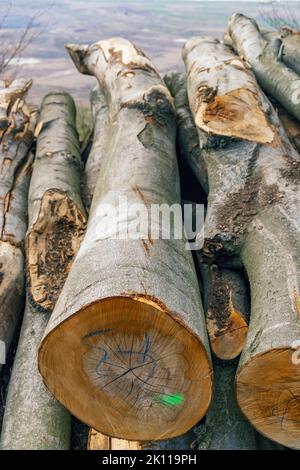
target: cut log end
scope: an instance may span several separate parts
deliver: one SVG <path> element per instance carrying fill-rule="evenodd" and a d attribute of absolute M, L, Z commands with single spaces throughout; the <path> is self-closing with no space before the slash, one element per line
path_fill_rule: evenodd
<path fill-rule="evenodd" d="M 66 193 L 62 191 L 50 189 L 44 193 L 39 214 L 35 223 L 28 233 L 27 238 L 27 270 L 30 302 L 36 307 L 44 311 L 52 311 L 56 302 L 62 286 L 71 266 L 74 255 L 78 249 L 84 232 L 85 220 L 84 216 L 72 199 L 70 199 Z"/>
<path fill-rule="evenodd" d="M 259 432 L 271 439 L 291 448 L 300 449 L 300 369 L 299 364 L 295 364 L 293 357 L 294 350 L 286 348 L 282 349 L 274 349 L 263 354 L 257 356 L 243 366 L 239 372 L 236 379 L 237 385 L 237 397 L 239 405 L 245 415 Z"/>
<path fill-rule="evenodd" d="M 165 439 L 183 434 L 203 417 L 210 403 L 212 389 L 211 366 L 203 345 L 196 337 L 157 303 L 142 296 L 132 298 L 119 296 L 98 301 L 70 317 L 47 335 L 41 345 L 39 353 L 39 367 L 48 388 L 73 414 L 100 432 L 113 437 L 134 440 L 138 436 L 140 440 L 154 440 Z"/>
<path fill-rule="evenodd" d="M 213 320 L 207 319 L 207 324 L 210 340 L 211 347 L 213 352 L 219 359 L 226 360 L 231 360 L 237 357 L 242 351 L 245 345 L 248 329 L 248 325 L 243 315 L 238 310 L 233 310 L 229 316 L 226 326 L 220 330 L 215 319 Z"/>
<path fill-rule="evenodd" d="M 271 143 L 274 138 L 274 133 L 263 112 L 255 95 L 249 90 L 240 88 L 221 96 L 215 96 L 212 94 L 209 100 L 200 96 L 201 104 L 195 116 L 195 122 L 197 126 L 205 132 L 262 143 Z M 207 89 L 200 92 L 207 93 Z"/>

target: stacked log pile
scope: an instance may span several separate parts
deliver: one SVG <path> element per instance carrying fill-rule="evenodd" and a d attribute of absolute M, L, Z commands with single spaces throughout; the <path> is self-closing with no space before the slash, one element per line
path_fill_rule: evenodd
<path fill-rule="evenodd" d="M 27 105 L 24 98 L 32 82 L 24 80 L 0 81 L 0 338 L 8 350 L 25 309 L 7 395 L 1 434 L 1 449 L 70 449 L 71 413 L 89 426 L 88 450 L 252 449 L 286 447 L 300 449 L 300 367 L 294 354 L 300 339 L 300 210 L 299 176 L 300 166 L 300 84 L 299 32 L 284 28 L 278 33 L 261 31 L 255 21 L 241 14 L 232 15 L 224 39 L 193 37 L 183 47 L 186 76 L 173 71 L 162 78 L 152 62 L 130 41 L 120 38 L 105 39 L 89 46 L 71 44 L 66 47 L 78 71 L 96 77 L 98 83 L 90 97 L 93 121 L 93 136 L 87 162 L 83 163 L 75 121 L 76 109 L 72 97 L 64 92 L 50 92 L 41 103 L 39 115 Z M 197 248 L 192 256 L 186 234 L 182 233 L 182 214 L 173 216 L 174 232 L 180 231 L 180 237 L 164 237 L 162 220 L 152 207 L 180 207 L 186 203 L 182 199 L 177 159 L 186 163 L 196 179 L 205 210 L 205 222 L 190 245 Z M 142 234 L 135 231 L 143 224 L 147 227 Z M 183 189 L 190 184 L 181 178 Z"/>

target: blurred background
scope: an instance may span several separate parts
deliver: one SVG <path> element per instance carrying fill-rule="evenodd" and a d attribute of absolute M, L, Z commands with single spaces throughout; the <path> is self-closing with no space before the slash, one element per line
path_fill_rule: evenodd
<path fill-rule="evenodd" d="M 72 93 L 75 99 L 82 103 L 88 103 L 89 91 L 94 86 L 94 79 L 80 74 L 76 71 L 63 46 L 69 42 L 90 43 L 113 36 L 123 36 L 131 40 L 151 58 L 162 74 L 171 69 L 183 70 L 181 55 L 182 46 L 186 39 L 196 35 L 208 35 L 221 38 L 231 14 L 238 11 L 255 18 L 261 26 L 271 29 L 279 28 L 283 23 L 299 30 L 300 20 L 300 1 L 266 1 L 160 0 L 63 0 L 51 2 L 44 0 L 0 0 L 0 74 L 1 78 L 21 76 L 33 78 L 34 83 L 30 93 L 31 101 L 38 104 L 43 95 L 53 88 L 66 90 Z"/>

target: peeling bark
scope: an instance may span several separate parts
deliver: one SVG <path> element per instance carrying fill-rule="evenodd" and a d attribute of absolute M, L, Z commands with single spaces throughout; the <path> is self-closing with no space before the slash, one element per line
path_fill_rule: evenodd
<path fill-rule="evenodd" d="M 37 349 L 46 327 L 50 315 L 37 313 L 27 300 L 16 356 L 10 380 L 1 435 L 0 448 L 4 450 L 69 450 L 70 444 L 71 419 L 67 410 L 51 396 L 43 383 L 37 367 Z"/>
<path fill-rule="evenodd" d="M 33 306 L 45 312 L 51 312 L 57 300 L 61 285 L 69 270 L 74 255 L 77 251 L 85 228 L 85 212 L 80 194 L 80 178 L 82 166 L 77 132 L 75 125 L 75 106 L 73 100 L 67 93 L 49 93 L 42 102 L 39 121 L 37 126 L 38 132 L 36 158 L 33 170 L 29 193 L 29 227 L 26 238 L 27 248 L 27 274 L 29 299 Z"/>
<path fill-rule="evenodd" d="M 255 75 L 258 82 L 265 92 L 272 96 L 295 117 L 300 120 L 300 83 L 299 76 L 290 68 L 282 62 L 282 39 L 276 38 L 268 42 L 263 36 L 254 20 L 238 13 L 232 16 L 228 25 L 228 31 L 232 41 L 233 47 L 236 51 L 247 63 Z"/>
<path fill-rule="evenodd" d="M 32 167 L 33 156 L 29 151 L 33 141 L 35 122 L 35 113 L 29 109 L 24 100 L 27 91 L 32 81 L 20 80 L 1 82 L 0 87 L 0 340 L 5 342 L 7 352 L 8 350 L 23 306 L 24 286 L 24 258 L 23 247 L 27 223 L 27 196 Z"/>
<path fill-rule="evenodd" d="M 89 209 L 91 205 L 92 199 L 102 163 L 105 157 L 105 145 L 107 136 L 109 129 L 109 117 L 108 108 L 104 92 L 101 86 L 97 85 L 91 93 L 90 99 L 91 103 L 94 126 L 93 137 L 93 142 L 86 164 L 84 174 L 85 179 L 84 184 L 84 196 L 87 209 Z"/>
<path fill-rule="evenodd" d="M 184 433 L 204 415 L 210 403 L 212 382 L 209 352 L 202 307 L 191 253 L 186 249 L 184 240 L 153 239 L 148 230 L 141 239 L 114 239 L 107 229 L 115 216 L 112 210 L 100 213 L 104 203 L 109 203 L 118 208 L 118 196 L 126 196 L 128 205 L 141 204 L 147 209 L 152 203 L 181 204 L 175 146 L 175 116 L 170 94 L 149 59 L 130 42 L 119 37 L 99 42 L 91 46 L 67 46 L 72 58 L 80 71 L 94 75 L 102 85 L 109 105 L 110 135 L 94 195 L 86 234 L 39 349 L 39 366 L 46 384 L 53 394 L 79 418 L 100 432 L 118 438 L 148 440 L 168 438 Z M 118 226 L 120 234 L 128 233 L 128 220 L 123 218 Z M 131 229 L 140 219 L 135 211 L 130 220 Z"/>
<path fill-rule="evenodd" d="M 256 133 L 256 141 L 235 138 L 235 114 L 231 115 L 232 124 L 225 118 L 229 128 L 233 127 L 232 138 L 228 136 L 221 146 L 219 136 L 202 131 L 202 120 L 198 120 L 200 142 L 206 149 L 204 157 L 207 165 L 210 191 L 203 254 L 212 260 L 235 255 L 245 267 L 249 279 L 251 292 L 251 317 L 247 339 L 240 361 L 236 381 L 238 403 L 244 414 L 261 433 L 289 447 L 299 448 L 300 436 L 300 367 L 293 363 L 294 342 L 300 338 L 300 318 L 298 309 L 300 264 L 299 231 L 299 176 L 300 158 L 288 139 L 272 106 L 256 85 L 252 74 L 238 58 L 225 46 L 215 41 L 196 39 L 186 43 L 184 54 L 188 75 L 188 90 L 190 106 L 195 115 L 201 107 L 201 102 L 205 97 L 198 89 L 213 89 L 217 91 L 213 100 L 220 94 L 225 95 L 227 86 L 231 92 L 234 85 L 254 92 L 257 100 L 256 107 L 260 107 L 265 116 L 266 134 L 274 134 L 271 143 L 265 143 Z M 246 105 L 244 116 L 239 109 L 237 116 L 246 122 L 250 116 Z M 224 125 L 224 112 L 219 115 L 221 129 Z"/>

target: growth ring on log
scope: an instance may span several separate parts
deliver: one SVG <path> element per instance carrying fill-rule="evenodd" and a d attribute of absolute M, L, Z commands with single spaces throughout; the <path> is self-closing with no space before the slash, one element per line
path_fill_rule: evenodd
<path fill-rule="evenodd" d="M 60 324 L 45 337 L 40 348 L 40 369 L 48 387 L 63 404 L 77 417 L 84 417 L 84 421 L 97 430 L 112 437 L 145 440 L 170 438 L 184 433 L 194 425 L 205 413 L 210 401 L 212 382 L 210 366 L 206 351 L 200 341 L 163 307 L 145 295 L 133 298 L 122 296 L 103 299 L 86 307 Z M 85 400 L 87 394 L 91 399 Z"/>

